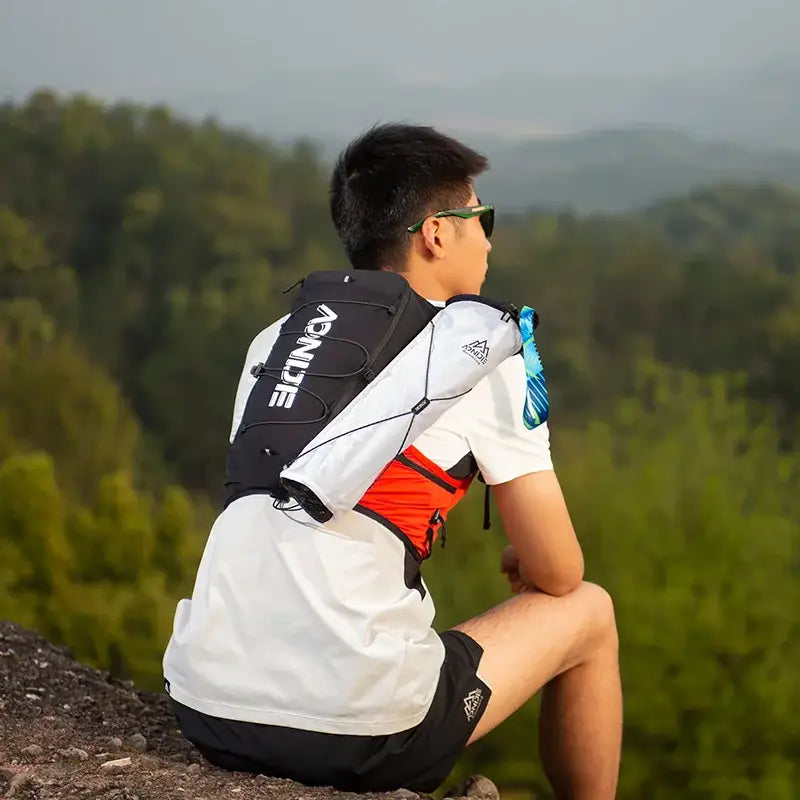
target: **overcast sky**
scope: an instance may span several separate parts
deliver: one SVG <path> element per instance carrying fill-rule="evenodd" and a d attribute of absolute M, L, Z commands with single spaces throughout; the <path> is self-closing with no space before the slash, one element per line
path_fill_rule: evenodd
<path fill-rule="evenodd" d="M 255 85 L 269 72 L 356 67 L 377 68 L 416 80 L 469 82 L 476 77 L 512 71 L 545 74 L 608 73 L 669 75 L 728 70 L 795 53 L 800 49 L 800 2 L 794 0 L 393 0 L 65 0 L 0 0 L 0 84 L 25 90 L 44 84 L 67 90 L 82 89 L 117 94 L 193 89 L 224 90 Z"/>
<path fill-rule="evenodd" d="M 18 101 L 36 88 L 48 86 L 64 93 L 84 91 L 106 100 L 129 99 L 145 103 L 164 102 L 196 119 L 207 115 L 279 138 L 307 135 L 330 142 L 380 120 L 395 119 L 432 123 L 458 134 L 516 137 L 549 137 L 591 129 L 640 125 L 670 126 L 703 137 L 796 148 L 800 121 L 800 47 L 800 0 L 0 0 L 0 96 Z"/>

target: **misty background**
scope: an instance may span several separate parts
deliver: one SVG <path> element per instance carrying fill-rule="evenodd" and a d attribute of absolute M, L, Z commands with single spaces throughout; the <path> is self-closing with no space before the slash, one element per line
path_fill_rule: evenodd
<path fill-rule="evenodd" d="M 800 4 L 779 0 L 672 0 L 539 1 L 411 0 L 400 5 L 365 1 L 277 3 L 252 0 L 142 0 L 135 4 L 88 0 L 54 3 L 6 0 L 0 5 L 0 98 L 18 102 L 42 86 L 64 93 L 84 92 L 111 102 L 122 100 L 165 104 L 196 120 L 210 116 L 278 141 L 312 138 L 329 159 L 346 140 L 377 121 L 398 120 L 431 123 L 485 150 L 494 168 L 481 184 L 482 192 L 504 208 L 571 207 L 580 212 L 626 210 L 723 180 L 800 183 Z"/>

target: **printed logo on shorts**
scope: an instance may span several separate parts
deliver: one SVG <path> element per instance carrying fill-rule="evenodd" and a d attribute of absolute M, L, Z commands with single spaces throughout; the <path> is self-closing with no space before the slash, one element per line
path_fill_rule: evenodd
<path fill-rule="evenodd" d="M 487 363 L 489 351 L 487 340 L 483 340 L 481 341 L 475 341 L 465 345 L 462 347 L 462 351 L 468 355 L 479 364 L 484 365 Z"/>
<path fill-rule="evenodd" d="M 483 694 L 481 688 L 476 688 L 464 697 L 464 709 L 467 720 L 471 722 L 475 717 L 481 706 L 483 701 Z"/>

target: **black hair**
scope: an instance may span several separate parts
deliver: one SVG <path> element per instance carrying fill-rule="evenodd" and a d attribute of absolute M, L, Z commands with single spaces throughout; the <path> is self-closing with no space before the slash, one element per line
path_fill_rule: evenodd
<path fill-rule="evenodd" d="M 472 179 L 489 167 L 486 157 L 454 139 L 430 127 L 401 124 L 383 124 L 372 128 L 347 146 L 336 162 L 330 183 L 330 208 L 334 224 L 354 268 L 374 270 L 384 268 L 400 271 L 411 243 L 411 235 L 406 229 L 434 211 L 465 205 L 470 197 Z"/>

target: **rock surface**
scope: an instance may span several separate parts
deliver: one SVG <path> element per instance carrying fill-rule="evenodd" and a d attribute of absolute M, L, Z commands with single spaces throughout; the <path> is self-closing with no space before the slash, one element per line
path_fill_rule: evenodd
<path fill-rule="evenodd" d="M 178 732 L 164 696 L 136 690 L 129 681 L 122 681 L 75 662 L 66 649 L 54 646 L 36 634 L 9 622 L 0 623 L 0 800 L 161 800 L 177 798 L 213 800 L 235 796 L 276 800 L 347 800 L 355 797 L 376 800 L 414 800 L 420 796 L 412 792 L 355 795 L 317 787 L 308 787 L 286 780 L 220 770 L 209 765 Z M 490 780 L 475 794 L 483 800 L 495 800 Z"/>

